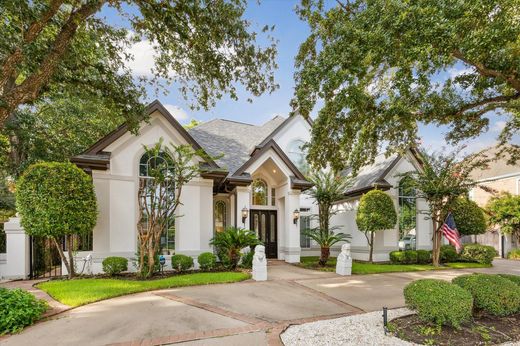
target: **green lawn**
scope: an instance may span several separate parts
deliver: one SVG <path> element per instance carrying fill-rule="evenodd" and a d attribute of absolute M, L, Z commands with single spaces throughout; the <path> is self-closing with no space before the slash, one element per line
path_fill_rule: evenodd
<path fill-rule="evenodd" d="M 74 307 L 110 298 L 139 292 L 178 287 L 200 285 L 223 283 L 228 283 L 242 281 L 251 278 L 249 274 L 241 272 L 214 272 L 210 273 L 199 273 L 179 275 L 161 279 L 144 281 L 117 279 L 91 278 L 87 279 L 62 280 L 50 281 L 39 284 L 36 286 L 46 292 L 55 299 L 64 304 Z"/>
<path fill-rule="evenodd" d="M 435 267 L 430 264 L 407 264 L 403 265 L 399 264 L 385 264 L 358 262 L 354 261 L 352 267 L 352 274 L 371 274 L 380 273 L 403 272 L 435 270 L 452 269 L 475 268 L 484 268 L 491 267 L 491 265 L 465 262 L 448 263 L 441 267 Z M 321 270 L 322 271 L 335 272 L 336 260 L 335 256 L 330 258 L 325 267 L 318 266 L 318 256 L 300 257 L 301 263 L 297 265 L 307 269 Z"/>

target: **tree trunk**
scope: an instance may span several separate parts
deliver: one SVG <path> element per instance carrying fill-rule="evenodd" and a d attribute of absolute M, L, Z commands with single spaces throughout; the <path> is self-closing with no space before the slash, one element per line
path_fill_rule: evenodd
<path fill-rule="evenodd" d="M 75 275 L 74 259 L 73 248 L 73 236 L 71 235 L 66 235 L 67 246 L 68 248 L 69 264 L 70 268 L 68 271 L 69 275 L 69 279 L 72 279 Z"/>
<path fill-rule="evenodd" d="M 440 249 L 442 238 L 442 233 L 440 232 L 440 228 L 437 222 L 434 218 L 433 220 L 433 226 L 434 232 L 432 242 L 433 242 L 432 257 L 433 266 L 437 267 L 440 266 Z"/>
<path fill-rule="evenodd" d="M 330 248 L 328 247 L 321 247 L 321 254 L 320 258 L 319 263 L 321 266 L 325 266 L 329 258 L 330 254 Z"/>
<path fill-rule="evenodd" d="M 373 252 L 374 236 L 374 232 L 371 232 L 369 247 L 370 247 L 369 258 L 369 262 L 372 263 L 373 263 Z"/>
<path fill-rule="evenodd" d="M 51 238 L 55 245 L 60 255 L 60 257 L 67 270 L 69 274 L 69 278 L 70 278 L 70 274 L 71 272 L 69 262 L 63 251 L 62 246 L 57 240 L 56 238 L 52 237 Z"/>

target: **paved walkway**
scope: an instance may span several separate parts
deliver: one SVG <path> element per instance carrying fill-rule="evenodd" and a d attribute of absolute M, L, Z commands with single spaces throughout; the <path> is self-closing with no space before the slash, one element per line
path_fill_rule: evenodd
<path fill-rule="evenodd" d="M 146 345 L 179 343 L 183 345 L 280 345 L 280 333 L 291 324 L 297 324 L 379 310 L 384 306 L 397 307 L 403 306 L 402 289 L 409 282 L 422 277 L 448 279 L 471 272 L 506 273 L 520 274 L 520 262 L 497 260 L 493 269 L 453 270 L 340 277 L 332 273 L 316 272 L 277 262 L 271 263 L 268 270 L 269 282 L 246 281 L 241 283 L 190 287 L 143 293 L 111 299 L 70 310 L 28 328 L 20 334 L 1 340 L 2 345 L 84 345 L 104 345 L 108 344 L 131 345 Z"/>

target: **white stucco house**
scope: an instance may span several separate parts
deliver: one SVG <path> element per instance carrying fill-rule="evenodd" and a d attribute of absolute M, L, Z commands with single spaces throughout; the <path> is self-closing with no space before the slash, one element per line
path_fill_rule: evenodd
<path fill-rule="evenodd" d="M 167 257 L 176 252 L 196 257 L 199 253 L 213 251 L 209 243 L 215 232 L 220 232 L 230 225 L 254 230 L 265 244 L 267 257 L 292 263 L 300 261 L 300 256 L 319 255 L 319 246 L 301 234 L 301 230 L 309 227 L 311 223 L 310 215 L 316 213 L 316 206 L 304 192 L 313 185 L 304 178 L 308 166 L 301 146 L 310 140 L 311 123 L 301 116 L 295 116 L 285 119 L 278 116 L 259 126 L 222 119 L 211 120 L 186 131 L 158 100 L 147 106 L 149 121 L 142 123 L 138 135 L 132 134 L 124 124 L 97 142 L 82 154 L 74 157 L 70 160 L 92 175 L 98 202 L 99 215 L 92 236 L 77 257 L 93 254 L 93 272 L 101 272 L 101 261 L 108 256 L 122 256 L 134 259 L 137 247 L 137 224 L 139 217 L 137 197 L 139 179 L 146 178 L 146 166 L 149 159 L 145 154 L 143 145 L 152 146 L 162 137 L 165 143 L 190 144 L 194 149 L 202 149 L 213 157 L 219 157 L 215 161 L 198 159 L 194 164 L 203 164 L 208 170 L 184 186 L 181 198 L 180 216 L 163 234 L 160 251 Z M 374 258 L 378 261 L 388 261 L 388 252 L 398 249 L 398 242 L 402 235 L 410 233 L 416 239 L 412 247 L 431 249 L 431 223 L 420 213 L 426 206 L 401 188 L 398 174 L 420 168 L 420 161 L 413 150 L 403 156 L 378 157 L 374 164 L 363 168 L 350 189 L 345 192 L 345 199 L 338 204 L 333 223 L 342 226 L 341 232 L 352 234 L 352 254 L 355 259 L 368 260 L 368 248 L 364 235 L 356 229 L 355 212 L 359 198 L 365 192 L 376 187 L 384 190 L 392 196 L 398 210 L 407 212 L 399 213 L 400 221 L 395 229 L 378 234 L 375 243 Z"/>

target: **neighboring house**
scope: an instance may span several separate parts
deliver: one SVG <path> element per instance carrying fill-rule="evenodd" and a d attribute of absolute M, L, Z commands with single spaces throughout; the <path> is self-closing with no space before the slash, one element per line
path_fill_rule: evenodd
<path fill-rule="evenodd" d="M 507 192 L 514 195 L 520 194 L 520 165 L 508 165 L 508 156 L 497 159 L 490 164 L 488 168 L 476 170 L 472 174 L 472 178 L 479 184 L 470 191 L 469 197 L 477 203 L 480 207 L 485 208 L 490 199 L 494 196 L 498 196 L 501 192 Z M 508 252 L 513 248 L 520 247 L 510 235 L 502 235 L 499 229 L 495 228 L 489 230 L 485 234 L 476 236 L 465 237 L 464 242 L 472 242 L 476 241 L 481 244 L 490 245 L 495 247 L 501 257 L 506 257 Z M 491 148 L 486 151 L 487 157 L 495 157 L 499 149 Z"/>
<path fill-rule="evenodd" d="M 200 157 L 194 164 L 203 163 L 208 170 L 184 186 L 181 197 L 182 202 L 174 225 L 169 225 L 161 240 L 161 251 L 170 266 L 169 256 L 175 252 L 197 257 L 200 253 L 213 250 L 209 243 L 214 234 L 230 226 L 244 227 L 255 231 L 266 246 L 266 256 L 292 263 L 300 261 L 300 255 L 319 255 L 319 247 L 301 233 L 314 224 L 310 216 L 317 213 L 317 207 L 304 191 L 313 185 L 304 178 L 308 169 L 302 145 L 310 140 L 311 123 L 299 115 L 288 118 L 275 117 L 261 126 L 220 119 L 209 121 L 186 131 L 158 100 L 147 106 L 149 121 L 142 124 L 137 136 L 132 134 L 124 124 L 97 142 L 82 154 L 70 160 L 92 175 L 98 202 L 99 216 L 92 235 L 77 254 L 80 259 L 91 252 L 93 259 L 92 271 L 100 273 L 102 260 L 108 256 L 122 256 L 135 259 L 137 247 L 137 225 L 139 218 L 137 196 L 139 181 L 146 178 L 148 160 L 143 145 L 152 146 L 162 137 L 165 143 L 188 144 L 195 149 L 202 149 L 216 160 L 203 161 Z M 379 233 L 376 238 L 375 261 L 387 261 L 389 251 L 396 250 L 401 235 L 410 233 L 416 235 L 417 248 L 431 248 L 431 225 L 419 212 L 425 207 L 422 202 L 416 201 L 412 193 L 399 188 L 401 173 L 417 169 L 420 164 L 411 150 L 406 156 L 378 157 L 375 163 L 361 170 L 352 188 L 345 192 L 345 200 L 338 204 L 339 211 L 332 223 L 343 225 L 341 232 L 352 233 L 352 252 L 355 259 L 367 259 L 368 248 L 363 234 L 356 230 L 354 210 L 361 194 L 375 187 L 386 190 L 394 198 L 396 207 L 400 210 L 400 221 L 395 229 Z"/>

